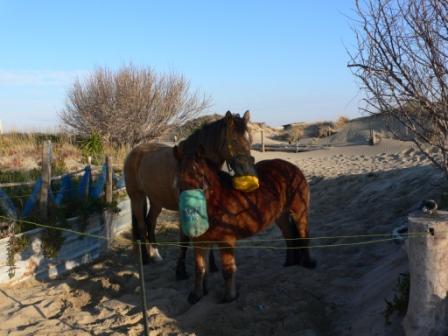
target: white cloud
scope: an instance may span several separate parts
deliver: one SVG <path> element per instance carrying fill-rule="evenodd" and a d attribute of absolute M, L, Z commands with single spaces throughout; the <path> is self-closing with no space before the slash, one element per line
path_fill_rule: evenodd
<path fill-rule="evenodd" d="M 45 70 L 12 70 L 0 69 L 0 85 L 17 86 L 35 86 L 58 85 L 65 85 L 70 83 L 78 77 L 82 77 L 86 75 L 88 71 L 82 70 L 61 71 Z"/>

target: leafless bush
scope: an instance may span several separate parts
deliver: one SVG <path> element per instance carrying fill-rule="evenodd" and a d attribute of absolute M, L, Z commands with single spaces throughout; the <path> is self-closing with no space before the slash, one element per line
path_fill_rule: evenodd
<path fill-rule="evenodd" d="M 288 131 L 288 142 L 291 143 L 295 143 L 299 141 L 304 135 L 304 125 L 299 125 L 297 126 L 292 126 Z"/>
<path fill-rule="evenodd" d="M 317 137 L 321 138 L 330 136 L 333 134 L 335 134 L 334 125 L 332 122 L 319 122 L 321 123 L 316 123 L 317 135 Z"/>
<path fill-rule="evenodd" d="M 434 0 L 366 0 L 365 4 L 357 2 L 357 18 L 354 29 L 357 39 L 357 49 L 350 54 L 352 71 L 361 82 L 366 95 L 366 110 L 371 113 L 383 113 L 388 120 L 397 122 L 407 129 L 416 145 L 448 176 L 448 143 L 447 139 L 448 129 L 448 1 Z M 434 150 L 430 150 L 431 145 L 437 147 L 442 155 L 436 155 Z M 396 136 L 401 137 L 397 131 Z"/>
<path fill-rule="evenodd" d="M 334 125 L 335 128 L 338 129 L 342 127 L 348 123 L 349 123 L 350 120 L 346 117 L 344 116 L 342 116 L 338 118 Z"/>
<path fill-rule="evenodd" d="M 77 80 L 69 91 L 66 105 L 60 116 L 63 122 L 73 133 L 83 136 L 87 136 L 95 132 L 100 134 L 105 141 L 115 146 L 124 145 L 134 145 L 158 137 L 169 125 L 180 124 L 197 115 L 209 106 L 210 99 L 191 92 L 189 82 L 181 75 L 174 74 L 166 75 L 160 75 L 148 68 L 138 68 L 130 64 L 115 72 L 104 68 L 99 68 L 84 81 Z"/>

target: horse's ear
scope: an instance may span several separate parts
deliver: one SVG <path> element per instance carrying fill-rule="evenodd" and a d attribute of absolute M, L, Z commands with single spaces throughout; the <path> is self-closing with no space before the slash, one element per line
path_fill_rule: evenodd
<path fill-rule="evenodd" d="M 225 115 L 225 120 L 226 124 L 230 126 L 231 125 L 233 125 L 234 119 L 232 113 L 229 111 L 227 111 Z"/>
<path fill-rule="evenodd" d="M 173 154 L 175 158 L 177 161 L 181 161 L 182 159 L 182 153 L 179 147 L 178 146 L 174 146 L 173 149 Z"/>
<path fill-rule="evenodd" d="M 250 120 L 250 111 L 248 110 L 247 109 L 243 116 L 243 120 L 247 125 Z"/>

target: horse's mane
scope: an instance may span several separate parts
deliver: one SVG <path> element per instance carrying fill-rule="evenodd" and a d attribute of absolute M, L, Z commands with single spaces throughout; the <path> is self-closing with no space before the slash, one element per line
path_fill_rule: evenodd
<path fill-rule="evenodd" d="M 190 136 L 179 143 L 179 146 L 183 153 L 193 154 L 197 149 L 199 145 L 203 146 L 205 153 L 215 153 L 218 155 L 226 144 L 227 138 L 232 131 L 242 135 L 248 130 L 247 126 L 243 118 L 238 115 L 232 115 L 233 121 L 233 126 L 231 130 L 227 130 L 229 126 L 225 117 L 222 118 L 210 123 L 206 124 L 192 133 Z M 208 158 L 214 161 L 212 157 Z"/>

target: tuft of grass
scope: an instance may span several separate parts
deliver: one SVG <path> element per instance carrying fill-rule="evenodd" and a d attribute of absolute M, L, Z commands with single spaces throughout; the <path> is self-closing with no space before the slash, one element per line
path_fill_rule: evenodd
<path fill-rule="evenodd" d="M 99 133 L 93 132 L 89 137 L 80 140 L 80 147 L 83 155 L 86 159 L 88 156 L 92 156 L 92 163 L 97 164 L 101 162 L 104 158 L 104 148 L 101 136 Z"/>
<path fill-rule="evenodd" d="M 404 316 L 407 311 L 409 301 L 410 285 L 410 273 L 400 273 L 396 286 L 394 290 L 394 295 L 391 301 L 385 299 L 386 308 L 383 312 L 383 317 L 384 315 L 386 326 L 391 324 L 390 320 L 391 316 L 395 313 L 400 316 Z"/>

